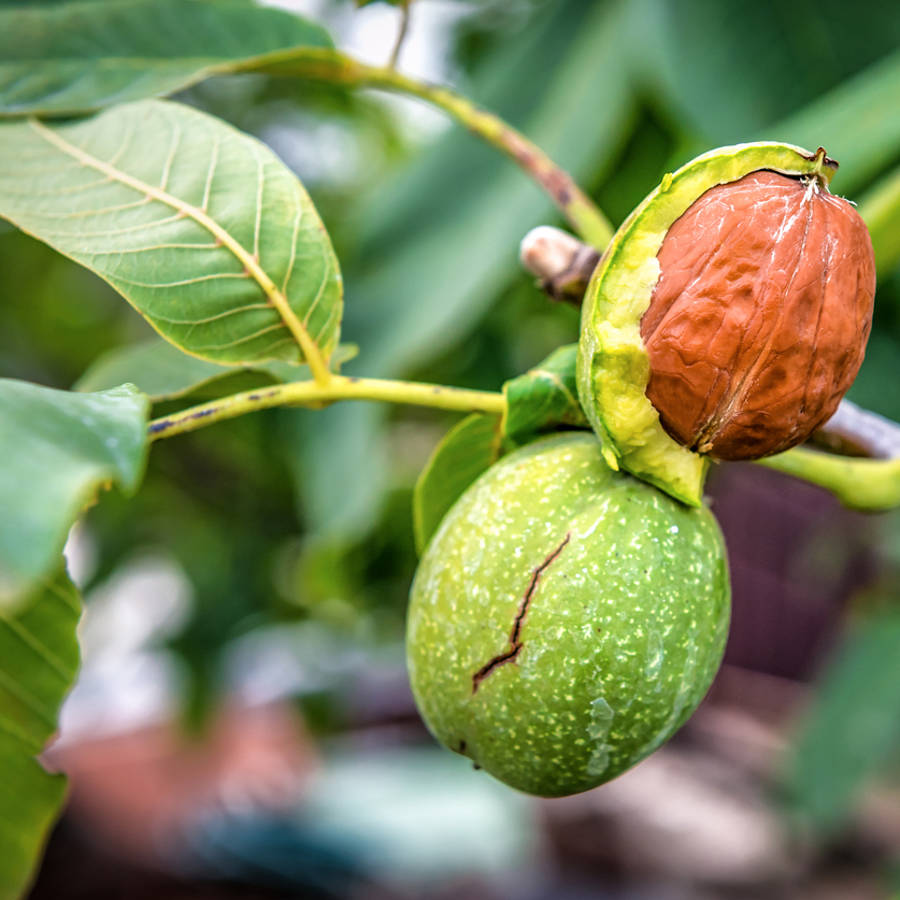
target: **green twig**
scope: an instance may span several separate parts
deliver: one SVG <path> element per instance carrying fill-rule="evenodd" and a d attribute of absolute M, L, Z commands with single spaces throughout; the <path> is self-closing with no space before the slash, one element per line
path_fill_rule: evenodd
<path fill-rule="evenodd" d="M 353 87 L 375 88 L 416 97 L 442 109 L 475 134 L 510 157 L 543 188 L 567 219 L 574 230 L 588 244 L 602 250 L 612 237 L 613 229 L 606 217 L 578 186 L 570 175 L 556 164 L 536 145 L 497 116 L 484 110 L 447 88 L 418 81 L 401 74 L 392 68 L 369 66 L 336 51 L 311 49 L 302 54 L 270 62 L 262 71 L 275 75 L 287 75 L 327 81 Z"/>
<path fill-rule="evenodd" d="M 293 382 L 247 391 L 222 398 L 153 420 L 148 427 L 150 439 L 155 440 L 192 431 L 211 424 L 259 410 L 283 406 L 299 406 L 318 407 L 342 400 L 370 400 L 423 406 L 455 411 L 503 414 L 506 403 L 504 394 L 419 383 L 332 375 L 326 384 L 313 381 Z"/>
<path fill-rule="evenodd" d="M 800 447 L 775 456 L 757 460 L 757 464 L 785 473 L 826 488 L 835 495 L 848 507 L 866 511 L 881 511 L 900 506 L 900 459 L 877 460 L 838 456 Z"/>

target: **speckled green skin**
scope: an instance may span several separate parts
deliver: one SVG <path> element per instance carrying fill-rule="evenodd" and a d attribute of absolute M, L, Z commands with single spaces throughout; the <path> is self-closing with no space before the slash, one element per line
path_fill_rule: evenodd
<path fill-rule="evenodd" d="M 538 441 L 507 456 L 477 480 L 448 512 L 422 559 L 412 588 L 407 647 L 412 690 L 426 723 L 438 739 L 511 786 L 541 796 L 561 796 L 586 790 L 608 781 L 655 750 L 683 724 L 705 694 L 720 663 L 729 621 L 730 592 L 725 549 L 717 524 L 707 508 L 688 508 L 644 482 L 607 468 L 594 436 L 575 432 Z M 475 684 L 472 678 L 492 661 L 511 653 L 517 616 L 519 651 L 509 660 L 497 663 Z"/>

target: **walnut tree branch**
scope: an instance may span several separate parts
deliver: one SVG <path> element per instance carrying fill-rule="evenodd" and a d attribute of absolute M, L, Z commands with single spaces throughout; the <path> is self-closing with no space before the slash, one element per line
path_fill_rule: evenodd
<path fill-rule="evenodd" d="M 539 185 L 556 205 L 582 239 L 595 247 L 605 247 L 614 231 L 603 213 L 567 172 L 555 163 L 543 150 L 498 116 L 479 107 L 449 88 L 416 80 L 400 73 L 390 66 L 381 67 L 369 66 L 341 52 L 312 47 L 299 55 L 293 50 L 282 60 L 275 54 L 265 66 L 254 65 L 254 70 L 268 74 L 305 78 L 329 82 L 353 88 L 372 88 L 415 97 L 441 109 L 474 134 L 508 156 Z"/>

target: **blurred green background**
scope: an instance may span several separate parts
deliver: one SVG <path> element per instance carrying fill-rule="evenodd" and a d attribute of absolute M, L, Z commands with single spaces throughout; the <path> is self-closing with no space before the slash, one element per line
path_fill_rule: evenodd
<path fill-rule="evenodd" d="M 158 703 L 195 735 L 204 735 L 238 684 L 254 680 L 235 660 L 256 636 L 282 635 L 314 677 L 276 670 L 259 696 L 296 699 L 315 745 L 373 720 L 413 719 L 401 684 L 365 703 L 347 681 L 378 682 L 372 672 L 401 671 L 404 609 L 415 564 L 409 504 L 416 475 L 454 416 L 349 403 L 320 412 L 279 410 L 259 414 L 155 445 L 143 489 L 131 502 L 111 494 L 89 513 L 75 543 L 76 568 L 89 603 L 139 560 L 160 559 L 184 580 L 186 601 L 162 628 L 145 630 L 172 675 Z M 827 149 L 842 164 L 832 188 L 855 202 L 900 166 L 900 8 L 894 3 L 679 0 L 448 3 L 419 0 L 400 68 L 443 81 L 508 119 L 574 174 L 616 224 L 668 172 L 697 153 L 725 143 L 767 138 Z M 778 745 L 757 765 L 754 800 L 805 848 L 805 869 L 762 869 L 768 894 L 747 894 L 753 878 L 716 874 L 712 896 L 879 896 L 891 881 L 892 842 L 900 860 L 899 803 L 861 820 L 862 793 L 877 772 L 881 792 L 897 801 L 900 754 L 899 518 L 850 516 L 815 489 L 748 466 L 727 468 L 712 482 L 735 573 L 735 621 L 727 675 L 713 693 L 753 734 L 698 726 L 690 740 L 704 747 L 756 745 L 764 725 Z M 345 339 L 362 348 L 345 372 L 419 379 L 493 390 L 577 335 L 578 311 L 550 303 L 517 264 L 518 242 L 532 225 L 560 222 L 549 202 L 509 161 L 417 102 L 249 74 L 215 79 L 179 97 L 264 138 L 299 173 L 334 239 L 346 283 Z M 0 374 L 68 389 L 104 352 L 151 337 L 150 328 L 98 279 L 19 232 L 0 231 Z M 865 406 L 900 421 L 900 265 L 879 273 L 875 323 L 865 365 L 849 396 Z M 390 53 L 396 10 L 325 1 L 290 5 L 332 27 L 336 40 L 380 61 Z M 591 873 L 586 884 L 643 884 L 615 854 L 598 862 L 576 842 L 551 857 Z M 708 877 L 661 868 L 650 897 L 707 896 Z M 549 835 L 575 834 L 586 805 Z M 819 881 L 853 886 L 842 894 L 817 893 Z M 665 893 L 696 878 L 696 893 Z M 448 896 L 494 896 L 483 887 Z"/>

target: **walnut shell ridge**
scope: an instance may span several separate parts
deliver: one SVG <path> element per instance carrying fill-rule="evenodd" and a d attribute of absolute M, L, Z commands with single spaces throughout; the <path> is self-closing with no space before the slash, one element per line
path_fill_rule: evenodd
<path fill-rule="evenodd" d="M 875 283 L 874 256 L 868 230 L 852 204 L 829 193 L 818 177 L 794 178 L 768 171 L 758 171 L 706 191 L 670 226 L 657 256 L 661 273 L 640 328 L 651 365 L 647 393 L 667 432 L 682 445 L 721 459 L 752 459 L 780 452 L 802 442 L 831 416 L 860 369 L 871 325 Z"/>

